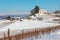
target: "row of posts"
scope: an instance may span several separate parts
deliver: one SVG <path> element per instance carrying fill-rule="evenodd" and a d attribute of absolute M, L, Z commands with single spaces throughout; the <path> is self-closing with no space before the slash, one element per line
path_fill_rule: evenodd
<path fill-rule="evenodd" d="M 8 29 L 8 33 L 7 34 L 8 36 L 8 40 L 10 40 L 10 29 Z M 5 31 L 4 33 L 4 40 L 6 40 L 5 37 L 6 39 Z"/>
<path fill-rule="evenodd" d="M 51 28 L 45 31 L 48 31 L 49 30 L 48 34 L 51 34 L 49 33 L 55 30 L 60 28 L 59 26 L 59 28 L 57 27 L 58 28 L 55 27 L 53 28 Z M 10 35 L 10 29 L 8 29 L 8 35 L 7 33 L 8 37 L 8 40 L 11 40 Z M 5 31 L 4 33 L 4 40 L 6 40 L 5 37 L 6 39 Z M 41 38 L 41 31 L 38 32 L 40 35 Z M 18 39 L 18 38 L 17 36 L 16 40 Z M 21 37 L 23 35 L 22 33 Z M 30 39 L 32 40 L 34 38 Z M 24 32 L 23 30 L 22 32 Z M 21 40 L 23 40 L 22 38 Z M 32 37 L 32 36 L 31 35 L 31 37 Z M 19 39 L 20 39 L 21 38 L 19 38 Z"/>

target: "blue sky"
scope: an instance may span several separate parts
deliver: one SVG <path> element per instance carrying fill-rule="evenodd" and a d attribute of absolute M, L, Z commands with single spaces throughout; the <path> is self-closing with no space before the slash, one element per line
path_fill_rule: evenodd
<path fill-rule="evenodd" d="M 24 11 L 28 12 L 32 9 L 37 5 L 42 9 L 45 9 L 51 12 L 57 10 L 59 10 L 60 8 L 59 9 L 60 4 L 60 0 L 0 0 L 0 12 L 26 12 Z"/>

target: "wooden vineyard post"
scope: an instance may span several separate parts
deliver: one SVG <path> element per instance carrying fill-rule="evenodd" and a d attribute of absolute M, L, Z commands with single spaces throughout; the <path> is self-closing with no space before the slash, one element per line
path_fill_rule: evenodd
<path fill-rule="evenodd" d="M 21 40 L 23 40 L 23 38 L 24 30 L 22 30 Z"/>
<path fill-rule="evenodd" d="M 4 35 L 4 39 L 2 40 L 5 40 L 5 32 L 3 33 Z"/>
<path fill-rule="evenodd" d="M 8 39 L 10 40 L 10 29 L 8 29 Z"/>
<path fill-rule="evenodd" d="M 41 38 L 42 33 L 40 29 L 39 34 L 39 38 Z"/>

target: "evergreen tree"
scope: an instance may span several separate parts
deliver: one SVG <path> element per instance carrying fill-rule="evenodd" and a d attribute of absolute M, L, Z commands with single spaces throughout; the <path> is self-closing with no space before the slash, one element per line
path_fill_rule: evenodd
<path fill-rule="evenodd" d="M 39 6 L 35 6 L 35 8 L 31 10 L 31 14 L 29 15 L 34 15 L 34 17 L 36 13 L 39 13 L 39 9 L 40 11 Z"/>
<path fill-rule="evenodd" d="M 7 16 L 6 19 L 9 20 L 12 18 L 9 16 Z"/>

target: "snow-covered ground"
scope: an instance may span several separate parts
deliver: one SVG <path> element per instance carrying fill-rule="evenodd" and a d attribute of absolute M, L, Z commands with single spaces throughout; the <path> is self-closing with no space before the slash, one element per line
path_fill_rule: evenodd
<path fill-rule="evenodd" d="M 8 22 L 12 22 L 9 20 L 0 20 L 0 23 Z"/>
<path fill-rule="evenodd" d="M 60 35 L 58 34 L 55 34 L 51 35 L 47 36 L 47 35 L 40 38 L 35 39 L 38 40 L 60 40 Z"/>
<path fill-rule="evenodd" d="M 22 21 L 18 21 L 5 27 L 0 28 L 0 31 L 4 31 L 8 29 L 13 30 L 19 30 L 17 29 L 22 30 L 26 29 L 39 28 L 45 28 L 50 26 L 51 27 L 57 26 L 60 25 L 60 24 L 54 23 L 49 23 L 41 21 L 24 21 L 20 22 Z"/>
<path fill-rule="evenodd" d="M 14 22 L 11 21 L 9 20 L 0 20 L 0 28 L 3 27 L 4 27 Z"/>
<path fill-rule="evenodd" d="M 60 40 L 60 30 L 56 31 L 55 32 L 50 34 L 40 35 L 36 37 L 32 36 L 34 37 L 28 38 L 23 39 L 26 40 Z"/>
<path fill-rule="evenodd" d="M 52 21 L 55 20 L 59 19 L 59 17 L 56 17 L 51 15 L 43 14 L 39 14 L 41 15 L 36 14 L 36 16 L 31 15 L 33 16 L 29 16 L 33 19 L 31 20 L 36 20 L 40 21 L 38 20 L 48 22 L 59 23 L 59 21 Z"/>
<path fill-rule="evenodd" d="M 33 37 L 26 39 L 23 40 L 60 40 L 60 35 L 58 34 L 55 34 L 51 35 L 46 35 L 40 38 L 41 37 L 35 38 Z"/>
<path fill-rule="evenodd" d="M 3 34 L 5 31 L 6 36 L 7 34 L 8 29 L 10 29 L 10 34 L 11 36 L 21 33 L 21 30 L 30 29 L 37 28 L 41 28 L 52 27 L 60 25 L 60 24 L 54 23 L 50 23 L 42 21 L 17 21 L 7 26 L 0 28 L 0 38 L 4 36 Z M 28 31 L 30 30 L 25 30 Z M 32 31 L 32 30 L 31 29 L 31 31 Z"/>
<path fill-rule="evenodd" d="M 60 25 L 59 23 L 56 23 L 52 21 L 53 19 L 60 19 L 58 18 L 57 17 L 55 18 L 55 17 L 50 17 L 50 15 L 40 15 L 40 17 L 42 17 L 43 19 L 42 21 L 37 20 L 36 17 L 33 16 L 31 16 L 32 17 L 32 19 L 34 18 L 34 19 L 36 19 L 36 20 L 27 20 L 27 19 L 24 19 L 23 21 L 16 21 L 14 23 L 11 23 L 11 21 L 8 20 L 0 20 L 0 38 L 4 37 L 4 34 L 3 34 L 5 32 L 6 37 L 7 36 L 7 31 L 8 31 L 8 29 L 10 29 L 10 36 L 16 35 L 21 33 L 23 29 L 25 32 L 33 31 L 33 30 L 30 30 L 30 29 L 34 29 L 34 28 L 47 28 L 47 27 L 54 27 L 54 26 L 57 26 Z M 45 35 L 45 36 L 43 36 L 41 38 L 38 38 L 36 39 L 35 37 L 34 40 L 54 40 L 54 38 L 58 38 L 58 40 L 59 40 L 59 38 L 60 36 L 59 35 L 60 35 L 60 31 L 57 31 L 55 33 L 52 33 L 51 35 Z M 33 39 L 30 39 L 28 38 L 28 39 L 26 39 L 26 40 L 33 40 Z M 25 29 L 27 29 L 25 30 Z M 55 37 L 55 36 L 57 36 Z M 31 37 L 31 38 L 33 38 Z M 28 30 L 29 29 L 29 30 Z M 50 39 L 49 39 L 50 38 Z M 24 40 L 25 40 L 25 39 Z"/>

